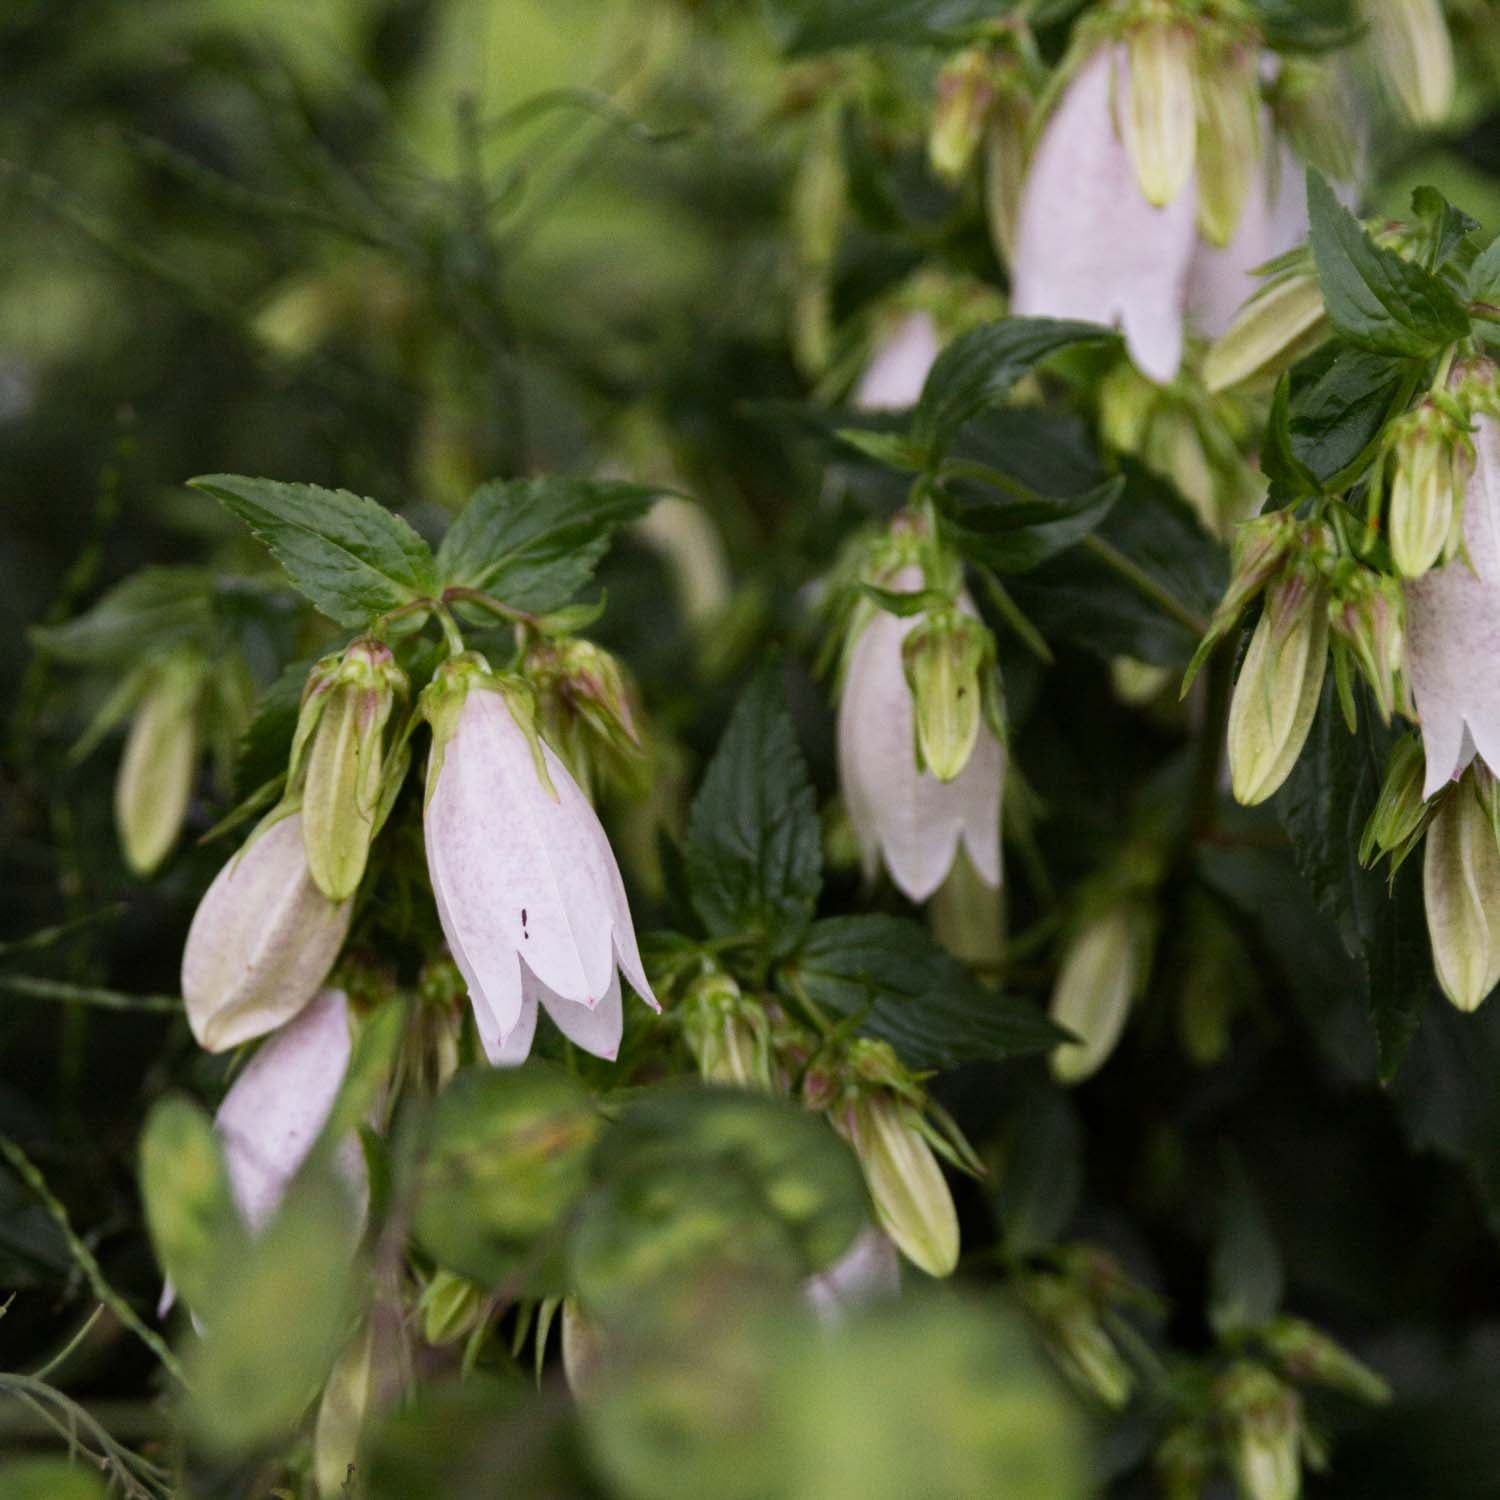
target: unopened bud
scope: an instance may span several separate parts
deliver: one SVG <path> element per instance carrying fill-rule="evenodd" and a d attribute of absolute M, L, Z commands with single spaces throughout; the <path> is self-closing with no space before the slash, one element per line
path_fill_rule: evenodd
<path fill-rule="evenodd" d="M 1074 1034 L 1079 1040 L 1060 1044 L 1051 1055 L 1051 1071 L 1059 1081 L 1070 1084 L 1084 1081 L 1101 1067 L 1117 1045 L 1131 1005 L 1146 983 L 1155 924 L 1149 908 L 1135 897 L 1116 900 L 1085 923 L 1071 938 L 1062 957 L 1049 1008 L 1050 1019 Z"/>
<path fill-rule="evenodd" d="M 438 1269 L 423 1290 L 418 1306 L 422 1321 L 423 1338 L 430 1345 L 439 1346 L 461 1340 L 474 1328 L 484 1312 L 485 1292 L 475 1283 L 448 1270 Z"/>
<path fill-rule="evenodd" d="M 1008 265 L 1013 264 L 1023 185 L 1026 172 L 1026 146 L 1031 110 L 1030 102 L 1017 95 L 1005 95 L 990 112 L 984 140 L 984 185 L 986 214 L 992 242 L 997 255 Z"/>
<path fill-rule="evenodd" d="M 1146 14 L 1132 25 L 1126 36 L 1129 66 L 1128 106 L 1124 114 L 1124 141 L 1142 193 L 1151 205 L 1161 208 L 1174 201 L 1187 184 L 1194 167 L 1196 149 L 1195 88 L 1195 41 L 1192 31 L 1163 4 L 1146 6 Z"/>
<path fill-rule="evenodd" d="M 1398 699 L 1400 673 L 1404 663 L 1404 595 L 1397 580 L 1364 568 L 1342 583 L 1329 604 L 1331 630 L 1335 639 L 1347 648 L 1370 688 L 1382 721 L 1388 724 Z"/>
<path fill-rule="evenodd" d="M 358 1331 L 336 1361 L 325 1384 L 319 1404 L 314 1433 L 314 1473 L 319 1500 L 335 1500 L 349 1493 L 349 1477 L 355 1470 L 362 1433 L 374 1390 L 375 1335 L 368 1323 Z"/>
<path fill-rule="evenodd" d="M 1454 65 L 1452 42 L 1439 0 L 1363 0 L 1361 9 L 1368 28 L 1374 62 L 1388 90 L 1413 124 L 1429 128 L 1443 124 L 1452 109 L 1454 90 Z"/>
<path fill-rule="evenodd" d="M 985 130 L 986 121 L 995 98 L 992 60 L 986 47 L 971 47 L 949 59 L 938 76 L 936 104 L 928 138 L 928 157 L 934 173 L 951 186 L 959 185 L 968 173 Z"/>
<path fill-rule="evenodd" d="M 1095 1301 L 1074 1279 L 1051 1272 L 1027 1273 L 1017 1277 L 1016 1288 L 1024 1309 L 1038 1322 L 1049 1349 L 1072 1380 L 1113 1410 L 1122 1409 L 1128 1402 L 1134 1386 L 1134 1375 L 1103 1327 Z"/>
<path fill-rule="evenodd" d="M 1310 1324 L 1295 1318 L 1279 1318 L 1266 1327 L 1260 1335 L 1267 1348 L 1288 1376 L 1297 1381 L 1314 1383 L 1338 1390 L 1372 1404 L 1386 1404 L 1391 1398 L 1391 1389 L 1384 1379 L 1346 1351 L 1334 1340 Z"/>
<path fill-rule="evenodd" d="M 1244 1362 L 1235 1365 L 1220 1379 L 1216 1392 L 1221 1413 L 1230 1436 L 1229 1449 L 1230 1462 L 1242 1500 L 1297 1500 L 1301 1486 L 1300 1448 L 1302 1432 L 1302 1407 L 1297 1393 L 1262 1365 Z"/>
<path fill-rule="evenodd" d="M 187 809 L 197 763 L 199 744 L 198 711 L 208 665 L 196 651 L 173 653 L 151 673 L 132 720 L 115 783 L 115 822 L 127 863 L 134 873 L 145 878 L 155 871 L 177 840 Z"/>
<path fill-rule="evenodd" d="M 1321 286 L 1309 256 L 1302 255 L 1290 266 L 1272 277 L 1247 301 L 1228 328 L 1208 351 L 1203 368 L 1204 384 L 1212 394 L 1240 386 L 1267 384 L 1327 339 L 1330 329 Z"/>
<path fill-rule="evenodd" d="M 968 614 L 955 609 L 931 612 L 906 636 L 902 646 L 903 665 L 913 700 L 916 741 L 922 765 L 941 782 L 952 782 L 966 767 L 978 737 L 984 708 L 983 674 L 992 668 L 994 649 L 990 634 L 980 622 Z"/>
<path fill-rule="evenodd" d="M 1247 41 L 1211 38 L 1206 42 L 1198 76 L 1198 126 L 1197 221 L 1204 238 L 1216 246 L 1228 245 L 1237 228 L 1251 183 L 1256 177 L 1263 153 L 1260 138 L 1260 99 L 1257 51 Z"/>
<path fill-rule="evenodd" d="M 623 667 L 613 655 L 580 636 L 540 641 L 528 651 L 522 671 L 534 690 L 544 735 L 587 792 L 601 777 L 632 786 L 645 768 L 646 756 L 633 704 L 635 694 Z"/>
<path fill-rule="evenodd" d="M 1443 796 L 1427 833 L 1424 860 L 1424 895 L 1428 929 L 1437 977 L 1447 997 L 1461 1010 L 1472 1013 L 1500 980 L 1500 849 L 1488 815 L 1475 790 L 1474 778 L 1469 774 Z"/>
<path fill-rule="evenodd" d="M 947 1277 L 956 1268 L 959 1250 L 958 1221 L 949 1188 L 932 1150 L 920 1128 L 913 1106 L 886 1090 L 866 1091 L 832 1115 L 834 1125 L 849 1141 L 859 1159 L 880 1225 L 910 1262 L 933 1277 Z"/>
<path fill-rule="evenodd" d="M 1390 753 L 1381 790 L 1363 833 L 1359 852 L 1360 862 L 1368 867 L 1378 855 L 1390 855 L 1398 867 L 1425 827 L 1432 810 L 1423 798 L 1426 764 L 1420 735 L 1408 734 L 1398 741 Z"/>
<path fill-rule="evenodd" d="M 333 901 L 343 901 L 353 894 L 362 879 L 377 826 L 385 761 L 387 729 L 395 703 L 406 696 L 407 681 L 387 645 L 364 638 L 317 664 L 310 675 L 292 753 L 290 781 L 300 783 L 303 830 L 309 870 L 319 889 Z"/>
<path fill-rule="evenodd" d="M 1228 724 L 1228 749 L 1233 793 L 1244 806 L 1266 801 L 1284 782 L 1302 749 L 1315 716 L 1326 669 L 1329 628 L 1325 589 L 1295 572 L 1272 586 L 1234 689 Z"/>
<path fill-rule="evenodd" d="M 602 1329 L 582 1311 L 576 1297 L 568 1295 L 562 1301 L 560 1341 L 564 1376 L 570 1392 L 576 1400 L 586 1400 L 593 1384 L 597 1379 L 606 1357 L 605 1337 Z"/>
<path fill-rule="evenodd" d="M 703 1079 L 747 1089 L 772 1090 L 774 1083 L 774 1070 L 771 1056 L 769 1023 L 760 1005 L 746 999 L 733 979 L 725 973 L 703 975 L 690 986 L 684 997 L 681 1010 L 683 1034 Z"/>
<path fill-rule="evenodd" d="M 1453 557 L 1461 543 L 1463 497 L 1474 449 L 1463 426 L 1446 407 L 1428 399 L 1393 425 L 1393 438 L 1387 462 L 1392 466 L 1389 500 L 1388 528 L 1391 553 L 1399 573 L 1408 578 L 1420 577 L 1439 561 Z"/>

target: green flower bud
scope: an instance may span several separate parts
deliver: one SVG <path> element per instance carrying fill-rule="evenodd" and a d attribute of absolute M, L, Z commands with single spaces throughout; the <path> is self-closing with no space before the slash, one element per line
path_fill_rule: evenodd
<path fill-rule="evenodd" d="M 1201 45 L 1197 86 L 1198 152 L 1197 193 L 1197 223 L 1205 239 L 1215 246 L 1228 245 L 1238 225 L 1250 185 L 1256 177 L 1263 154 L 1260 138 L 1260 98 L 1257 48 L 1242 40 L 1210 36 Z"/>
<path fill-rule="evenodd" d="M 1452 108 L 1454 91 L 1454 65 L 1452 42 L 1439 0 L 1363 0 L 1361 9 L 1368 28 L 1374 62 L 1389 92 L 1414 125 L 1429 127 L 1439 126 L 1446 120 Z"/>
<path fill-rule="evenodd" d="M 1462 542 L 1462 508 L 1465 485 L 1474 459 L 1474 448 L 1463 425 L 1447 406 L 1429 399 L 1394 423 L 1387 462 L 1391 469 L 1388 524 L 1391 553 L 1399 573 L 1408 578 L 1420 577 L 1439 561 L 1454 556 Z"/>
<path fill-rule="evenodd" d="M 1228 1431 L 1230 1462 L 1242 1500 L 1297 1500 L 1301 1483 L 1302 1404 L 1296 1392 L 1262 1365 L 1242 1361 L 1232 1367 L 1219 1381 L 1216 1392 L 1222 1416 Z"/>
<path fill-rule="evenodd" d="M 115 821 L 127 865 L 140 877 L 150 876 L 157 868 L 178 839 L 190 797 L 199 751 L 199 706 L 207 676 L 207 662 L 194 650 L 174 652 L 150 672 L 133 717 L 115 782 Z"/>
<path fill-rule="evenodd" d="M 1335 641 L 1348 650 L 1372 691 L 1382 722 L 1389 723 L 1400 692 L 1399 678 L 1404 662 L 1404 595 L 1397 580 L 1364 568 L 1341 583 L 1329 603 L 1330 625 Z"/>
<path fill-rule="evenodd" d="M 929 612 L 902 642 L 902 661 L 913 700 L 916 741 L 920 763 L 941 782 L 952 782 L 968 763 L 978 737 L 985 706 L 984 674 L 991 672 L 995 646 L 988 630 L 973 616 L 956 608 Z"/>
<path fill-rule="evenodd" d="M 1236 799 L 1247 806 L 1263 802 L 1279 788 L 1293 767 L 1312 726 L 1326 670 L 1329 632 L 1326 590 L 1295 572 L 1272 586 L 1234 689 L 1228 723 L 1228 747 L 1232 786 Z"/>
<path fill-rule="evenodd" d="M 1320 1384 L 1376 1405 L 1389 1403 L 1392 1392 L 1384 1379 L 1350 1354 L 1331 1338 L 1310 1324 L 1295 1318 L 1279 1318 L 1266 1327 L 1261 1335 L 1264 1344 L 1288 1376 L 1297 1381 Z"/>
<path fill-rule="evenodd" d="M 1195 101 L 1196 48 L 1194 34 L 1165 3 L 1145 3 L 1125 35 L 1129 64 L 1128 104 L 1123 116 L 1124 141 L 1142 193 L 1151 205 L 1161 208 L 1175 200 L 1187 184 L 1194 168 L 1197 136 Z"/>
<path fill-rule="evenodd" d="M 986 216 L 992 243 L 998 258 L 1008 265 L 1013 262 L 1026 167 L 1026 146 L 1031 114 L 1031 102 L 1019 93 L 1006 92 L 991 110 L 984 136 L 984 184 Z"/>
<path fill-rule="evenodd" d="M 1211 394 L 1247 385 L 1269 385 L 1284 371 L 1327 339 L 1330 329 L 1321 287 L 1309 253 L 1301 252 L 1252 295 L 1227 329 L 1208 351 L 1203 368 L 1204 383 Z"/>
<path fill-rule="evenodd" d="M 910 1262 L 933 1277 L 947 1277 L 956 1268 L 959 1250 L 958 1220 L 949 1188 L 912 1105 L 888 1090 L 872 1090 L 859 1093 L 851 1103 L 833 1112 L 833 1124 L 853 1147 L 863 1170 L 880 1225 Z"/>
<path fill-rule="evenodd" d="M 1427 833 L 1424 860 L 1424 894 L 1428 929 L 1437 976 L 1446 995 L 1460 1010 L 1474 1011 L 1500 980 L 1500 852 L 1489 816 L 1476 791 L 1474 778 L 1468 774 L 1442 797 Z"/>
<path fill-rule="evenodd" d="M 1104 1328 L 1094 1299 L 1074 1279 L 1052 1272 L 1021 1273 L 1014 1284 L 1024 1309 L 1039 1323 L 1046 1345 L 1072 1381 L 1115 1411 L 1123 1408 L 1129 1401 L 1134 1385 L 1134 1375 Z"/>
<path fill-rule="evenodd" d="M 645 790 L 643 779 L 648 759 L 634 709 L 635 693 L 619 660 L 590 641 L 574 636 L 534 643 L 523 662 L 522 673 L 534 690 L 543 734 L 583 788 L 590 793 L 601 776 L 633 790 Z"/>
<path fill-rule="evenodd" d="M 475 1283 L 448 1270 L 438 1269 L 423 1290 L 418 1306 L 422 1321 L 423 1338 L 430 1345 L 439 1346 L 457 1341 L 467 1336 L 485 1314 L 486 1292 Z"/>
<path fill-rule="evenodd" d="M 681 1009 L 683 1035 L 704 1079 L 747 1089 L 773 1090 L 775 1077 L 770 1044 L 770 1027 L 763 1008 L 744 997 L 735 981 L 725 973 L 703 975 L 686 990 Z"/>
<path fill-rule="evenodd" d="M 381 793 L 386 765 L 386 732 L 395 704 L 406 697 L 407 681 L 387 645 L 364 638 L 318 663 L 309 676 L 292 751 L 289 790 L 300 793 L 308 867 L 314 881 L 330 900 L 343 901 L 353 894 L 362 878 L 380 818 Z"/>
<path fill-rule="evenodd" d="M 1381 790 L 1367 822 L 1358 855 L 1362 864 L 1368 867 L 1378 855 L 1392 855 L 1394 868 L 1399 866 L 1424 832 L 1433 809 L 1423 798 L 1426 764 L 1420 735 L 1408 734 L 1398 741 L 1390 753 Z"/>
<path fill-rule="evenodd" d="M 1137 897 L 1115 900 L 1084 923 L 1070 936 L 1062 957 L 1048 1010 L 1052 1020 L 1074 1034 L 1079 1040 L 1060 1044 L 1051 1055 L 1051 1071 L 1060 1082 L 1071 1084 L 1085 1080 L 1101 1067 L 1116 1046 L 1132 1003 L 1146 985 L 1156 922 L 1150 908 Z"/>
<path fill-rule="evenodd" d="M 937 79 L 937 100 L 928 137 L 928 158 L 935 175 L 955 187 L 967 176 L 985 130 L 987 118 L 996 97 L 993 64 L 987 47 L 970 47 L 947 60 Z"/>

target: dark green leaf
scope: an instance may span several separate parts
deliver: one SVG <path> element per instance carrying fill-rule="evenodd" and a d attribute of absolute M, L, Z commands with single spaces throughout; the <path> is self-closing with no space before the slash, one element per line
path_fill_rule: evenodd
<path fill-rule="evenodd" d="M 219 499 L 267 545 L 295 585 L 325 615 L 343 625 L 361 629 L 378 615 L 435 592 L 437 581 L 430 548 L 406 522 L 373 500 L 315 486 L 228 475 L 213 475 L 191 480 L 193 486 Z"/>
<path fill-rule="evenodd" d="M 1357 39 L 1363 31 L 1363 21 L 1352 0 L 1252 0 L 1268 45 L 1279 51 L 1297 51 L 1320 52 L 1344 47 Z"/>
<path fill-rule="evenodd" d="M 1342 491 L 1369 465 L 1388 418 L 1407 401 L 1414 376 L 1412 363 L 1365 350 L 1330 344 L 1292 371 L 1289 378 L 1289 403 L 1286 414 L 1289 449 L 1298 466 L 1327 492 Z"/>
<path fill-rule="evenodd" d="M 842 442 L 882 464 L 902 472 L 916 472 L 922 469 L 924 462 L 922 450 L 914 447 L 903 433 L 894 433 L 862 428 L 840 428 L 837 435 Z"/>
<path fill-rule="evenodd" d="M 1485 304 L 1492 309 L 1500 310 L 1500 237 L 1496 237 L 1477 258 L 1470 270 L 1468 292 L 1471 301 Z"/>
<path fill-rule="evenodd" d="M 211 623 L 212 575 L 203 569 L 162 567 L 143 569 L 109 590 L 88 611 L 60 625 L 33 627 L 29 634 L 39 649 L 61 660 L 80 666 L 98 666 L 139 659 L 149 653 L 161 652 L 182 641 L 202 637 Z"/>
<path fill-rule="evenodd" d="M 1059 1241 L 1076 1212 L 1084 1184 L 1082 1127 L 1068 1090 L 1040 1077 L 1032 1080 L 1016 1098 L 1004 1150 L 995 1207 L 1003 1244 L 1010 1255 L 1023 1255 Z"/>
<path fill-rule="evenodd" d="M 1395 356 L 1425 357 L 1470 334 L 1468 315 L 1452 291 L 1435 276 L 1389 249 L 1376 245 L 1357 220 L 1340 203 L 1322 176 L 1309 168 L 1308 195 L 1312 245 L 1330 320 L 1340 335 L 1359 348 Z"/>
<path fill-rule="evenodd" d="M 308 657 L 288 664 L 262 695 L 243 738 L 235 773 L 235 794 L 238 799 L 248 798 L 262 786 L 286 770 L 288 757 L 300 710 L 302 692 L 315 658 Z"/>
<path fill-rule="evenodd" d="M 1004 573 L 1028 572 L 1068 549 L 1100 525 L 1124 490 L 1125 480 L 1118 476 L 1081 495 L 1063 499 L 1038 498 L 1031 500 L 997 499 L 960 505 L 943 524 L 944 533 L 968 559 Z"/>
<path fill-rule="evenodd" d="M 1429 268 L 1435 270 L 1441 267 L 1469 234 L 1480 227 L 1477 221 L 1448 202 L 1437 189 L 1426 185 L 1417 187 L 1412 196 L 1412 208 L 1414 215 L 1428 225 L 1432 241 L 1432 250 L 1429 260 Z"/>
<path fill-rule="evenodd" d="M 879 44 L 916 44 L 936 42 L 992 17 L 1009 7 L 994 0 L 774 0 L 772 10 L 788 54 L 803 54 L 852 46 L 862 47 Z"/>
<path fill-rule="evenodd" d="M 929 454 L 929 462 L 941 457 L 961 426 L 984 407 L 999 403 L 1021 377 L 1056 351 L 1083 342 L 1114 340 L 1117 335 L 1096 324 L 1055 319 L 1011 317 L 988 323 L 963 334 L 946 347 L 929 372 L 912 422 L 911 443 Z"/>
<path fill-rule="evenodd" d="M 615 528 L 640 516 L 664 492 L 660 487 L 560 476 L 546 476 L 508 481 L 491 481 L 478 489 L 459 514 L 439 547 L 436 564 L 444 585 L 470 587 L 489 593 L 514 608 L 543 613 L 564 604 L 591 578 Z"/>
<path fill-rule="evenodd" d="M 691 809 L 686 850 L 686 864 L 695 908 L 711 936 L 745 935 L 757 939 L 773 957 L 791 951 L 807 929 L 821 885 L 821 840 L 813 790 L 784 697 L 783 668 L 773 659 L 756 676 L 736 707 Z"/>
<path fill-rule="evenodd" d="M 909 1068 L 940 1069 L 979 1059 L 1000 1059 L 1051 1050 L 1063 1037 L 1030 1003 L 986 988 L 913 921 L 879 914 L 828 918 L 814 924 L 799 952 L 779 969 L 777 984 L 790 995 L 805 994 L 819 1007 L 839 1017 L 860 1017 L 860 1031 L 889 1042 Z"/>

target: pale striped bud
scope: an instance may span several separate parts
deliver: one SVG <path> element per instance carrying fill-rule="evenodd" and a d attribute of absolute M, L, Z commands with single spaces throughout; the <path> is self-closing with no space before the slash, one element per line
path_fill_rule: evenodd
<path fill-rule="evenodd" d="M 174 653 L 151 671 L 134 713 L 115 783 L 115 821 L 127 865 L 142 878 L 153 873 L 176 843 L 186 814 L 199 755 L 199 705 L 209 667 L 197 651 L 186 650 Z"/>
<path fill-rule="evenodd" d="M 1368 28 L 1373 59 L 1387 89 L 1414 125 L 1433 128 L 1445 122 L 1452 108 L 1454 92 L 1454 64 L 1452 42 L 1439 0 L 1363 0 L 1362 9 Z"/>
<path fill-rule="evenodd" d="M 1473 775 L 1465 777 L 1443 797 L 1427 833 L 1424 857 L 1424 900 L 1435 971 L 1446 996 L 1462 1011 L 1475 1011 L 1500 980 L 1500 851 L 1488 814 L 1475 792 Z"/>
<path fill-rule="evenodd" d="M 1050 1018 L 1078 1039 L 1060 1044 L 1051 1055 L 1051 1071 L 1060 1082 L 1075 1084 L 1095 1074 L 1112 1053 L 1123 1030 L 1131 1005 L 1144 987 L 1149 967 L 1155 924 L 1150 908 L 1138 898 L 1128 897 L 1114 901 L 1085 921 L 1069 938 L 1061 960 L 1049 1007 Z"/>
<path fill-rule="evenodd" d="M 1128 99 L 1124 117 L 1124 140 L 1141 192 L 1150 205 L 1160 208 L 1174 201 L 1190 181 L 1195 163 L 1197 131 L 1195 112 L 1195 40 L 1192 32 L 1163 5 L 1153 6 L 1126 34 L 1129 63 Z"/>

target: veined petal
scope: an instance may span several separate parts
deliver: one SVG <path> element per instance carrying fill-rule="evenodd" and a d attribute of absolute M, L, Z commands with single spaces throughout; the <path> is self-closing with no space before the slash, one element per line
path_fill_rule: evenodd
<path fill-rule="evenodd" d="M 192 921 L 183 953 L 181 982 L 189 1023 L 199 1044 L 209 1051 L 222 1051 L 275 1029 L 303 1009 L 325 979 L 343 942 L 352 914 L 351 902 L 331 903 L 312 881 L 304 854 L 301 816 L 295 814 L 279 820 L 224 865 L 202 899 Z"/>
<path fill-rule="evenodd" d="M 1023 190 L 1012 281 L 1012 309 L 1015 314 L 1078 318 L 1123 327 L 1133 361 L 1151 378 L 1163 382 L 1175 377 L 1181 358 L 1187 273 L 1195 241 L 1195 193 L 1190 185 L 1164 208 L 1153 208 L 1142 194 L 1117 124 L 1115 74 L 1123 84 L 1130 68 L 1124 47 L 1100 47 L 1067 85 L 1037 144 Z"/>
<path fill-rule="evenodd" d="M 523 973 L 521 980 L 522 1003 L 520 1016 L 507 1035 L 501 1037 L 484 1015 L 478 1003 L 474 1006 L 480 1038 L 488 1060 L 495 1066 L 508 1067 L 517 1066 L 526 1060 L 533 1044 L 538 1014 L 537 984 L 530 976 Z M 517 960 L 518 971 L 525 969 Z"/>
<path fill-rule="evenodd" d="M 273 1214 L 327 1122 L 347 1069 L 351 1050 L 347 998 L 342 990 L 324 988 L 295 1018 L 267 1039 L 247 1064 L 223 1099 L 214 1123 L 224 1145 L 225 1161 L 235 1199 L 251 1231 L 260 1229 Z M 363 1190 L 362 1159 L 357 1181 Z"/>
<path fill-rule="evenodd" d="M 623 1030 L 622 993 L 618 975 L 614 976 L 607 991 L 595 1007 L 586 1006 L 557 995 L 527 974 L 523 979 L 529 997 L 532 990 L 553 1021 L 569 1040 L 591 1054 L 612 1061 L 617 1057 Z"/>
<path fill-rule="evenodd" d="M 930 313 L 917 309 L 905 315 L 879 344 L 855 387 L 851 400 L 853 407 L 863 410 L 903 410 L 915 405 L 927 376 L 940 350 L 940 342 L 935 321 Z"/>

